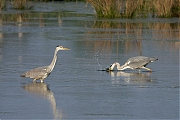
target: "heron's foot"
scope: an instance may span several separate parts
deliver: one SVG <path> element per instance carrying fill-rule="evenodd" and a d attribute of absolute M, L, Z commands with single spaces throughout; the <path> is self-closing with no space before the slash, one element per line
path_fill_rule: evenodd
<path fill-rule="evenodd" d="M 147 71 L 152 72 L 152 70 L 151 69 L 146 67 L 141 67 L 144 69 L 149 70 Z"/>

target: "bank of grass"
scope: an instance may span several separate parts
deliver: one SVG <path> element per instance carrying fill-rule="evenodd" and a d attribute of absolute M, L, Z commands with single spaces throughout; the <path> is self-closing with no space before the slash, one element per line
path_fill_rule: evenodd
<path fill-rule="evenodd" d="M 87 3 L 91 4 L 94 8 L 98 17 L 103 18 L 112 18 L 119 17 L 119 10 L 121 9 L 118 9 L 122 6 L 121 3 L 122 5 L 122 0 L 86 0 Z"/>
<path fill-rule="evenodd" d="M 86 2 L 92 5 L 96 11 L 97 17 L 102 18 L 125 18 L 142 17 L 146 17 L 150 16 L 155 17 L 180 17 L 180 0 L 86 0 Z"/>
<path fill-rule="evenodd" d="M 86 2 L 92 5 L 96 11 L 97 17 L 102 18 L 125 18 L 142 17 L 146 17 L 150 16 L 155 17 L 180 17 L 180 0 L 86 0 Z M 30 9 L 33 7 L 30 3 L 29 1 L 51 1 L 49 0 L 0 0 L 0 10 L 5 9 L 6 7 L 6 3 L 7 1 L 11 1 L 12 8 L 17 9 L 23 10 Z M 69 0 L 64 0 L 67 1 Z M 80 0 L 75 0 L 78 1 Z"/>

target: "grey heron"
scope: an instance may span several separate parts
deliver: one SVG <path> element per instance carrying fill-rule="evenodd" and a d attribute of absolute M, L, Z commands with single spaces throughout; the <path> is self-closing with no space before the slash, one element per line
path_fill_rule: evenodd
<path fill-rule="evenodd" d="M 158 58 L 150 57 L 141 56 L 137 56 L 135 57 L 129 58 L 125 64 L 121 66 L 120 65 L 118 62 L 116 62 L 112 64 L 108 67 L 107 66 L 106 71 L 112 71 L 116 65 L 118 71 L 119 69 L 120 71 L 123 70 L 128 69 L 128 68 L 133 70 L 135 69 L 139 69 L 139 72 L 141 68 L 144 69 L 149 70 L 147 71 L 152 71 L 151 69 L 146 67 L 147 64 L 148 66 L 148 64 L 157 60 L 158 60 Z"/>
<path fill-rule="evenodd" d="M 70 50 L 69 48 L 65 48 L 62 46 L 57 46 L 54 53 L 54 56 L 51 63 L 49 64 L 51 65 L 35 68 L 36 69 L 32 69 L 22 74 L 21 77 L 28 77 L 34 79 L 33 82 L 37 81 L 35 80 L 40 80 L 41 82 L 45 81 L 43 80 L 48 77 L 52 71 L 55 65 L 57 58 L 57 52 L 60 50 Z"/>

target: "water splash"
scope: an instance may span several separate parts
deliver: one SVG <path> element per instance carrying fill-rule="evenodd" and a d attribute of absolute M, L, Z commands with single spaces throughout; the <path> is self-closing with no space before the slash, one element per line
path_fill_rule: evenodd
<path fill-rule="evenodd" d="M 97 51 L 94 56 L 94 58 L 95 58 L 99 68 L 101 68 L 96 70 L 102 70 L 102 66 L 99 62 L 99 54 L 98 56 L 99 51 Z"/>

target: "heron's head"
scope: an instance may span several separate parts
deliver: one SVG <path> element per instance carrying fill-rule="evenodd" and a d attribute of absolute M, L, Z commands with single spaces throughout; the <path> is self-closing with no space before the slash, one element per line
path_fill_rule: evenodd
<path fill-rule="evenodd" d="M 106 71 L 112 71 L 116 65 L 118 70 L 119 68 L 120 70 L 120 64 L 117 62 L 114 63 L 110 65 L 111 66 L 106 67 Z"/>
<path fill-rule="evenodd" d="M 110 65 L 111 66 L 106 67 L 106 71 L 112 71 L 117 64 L 116 63 L 116 62 Z"/>
<path fill-rule="evenodd" d="M 65 47 L 59 45 L 59 46 L 56 47 L 57 50 L 71 50 L 69 48 L 65 48 Z"/>
<path fill-rule="evenodd" d="M 111 71 L 112 70 L 111 66 L 112 68 L 112 63 L 111 65 L 106 67 L 106 71 Z"/>

